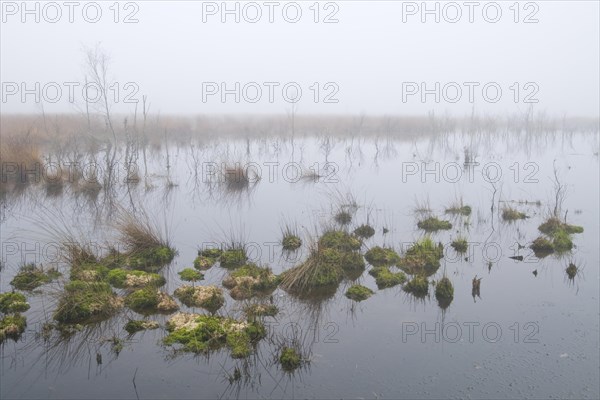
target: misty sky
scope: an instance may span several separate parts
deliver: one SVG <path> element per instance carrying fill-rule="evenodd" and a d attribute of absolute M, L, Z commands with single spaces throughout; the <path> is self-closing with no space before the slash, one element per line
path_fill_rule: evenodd
<path fill-rule="evenodd" d="M 299 114 L 353 113 L 380 114 L 422 114 L 430 110 L 457 115 L 469 114 L 474 106 L 477 112 L 499 114 L 525 112 L 535 99 L 534 109 L 558 116 L 598 116 L 599 104 L 599 6 L 597 1 L 556 1 L 520 2 L 517 13 L 512 1 L 495 3 L 481 2 L 471 10 L 474 22 L 469 22 L 469 9 L 464 2 L 439 2 L 440 22 L 436 23 L 434 14 L 421 15 L 421 2 L 363 1 L 320 2 L 316 8 L 312 2 L 299 2 L 302 14 L 295 24 L 296 6 L 278 2 L 271 8 L 263 2 L 239 2 L 239 24 L 233 14 L 222 16 L 222 2 L 178 1 L 120 3 L 117 16 L 112 2 L 98 2 L 102 13 L 96 24 L 84 20 L 82 1 L 73 10 L 73 23 L 69 22 L 69 7 L 57 2 L 62 15 L 56 24 L 48 21 L 57 17 L 56 9 L 40 6 L 39 16 L 22 13 L 21 2 L 2 1 L 1 53 L 2 113 L 38 112 L 42 109 L 32 93 L 22 101 L 22 84 L 35 91 L 35 83 L 40 82 L 40 100 L 56 100 L 55 86 L 63 90 L 57 102 L 44 101 L 45 112 L 80 112 L 83 104 L 82 86 L 75 87 L 71 104 L 65 82 L 85 83 L 83 48 L 99 44 L 111 56 L 110 77 L 117 82 L 112 93 L 118 102 L 113 108 L 121 112 L 134 111 L 133 103 L 123 103 L 147 95 L 153 112 L 168 114 L 207 113 L 286 113 L 292 108 L 281 90 L 287 83 L 288 99 L 294 98 L 298 86 L 303 93 L 295 108 Z M 86 7 L 88 20 L 95 19 L 96 6 Z M 421 99 L 422 81 L 432 93 Z M 221 82 L 232 91 L 223 101 Z M 240 82 L 239 103 L 235 102 L 236 82 Z M 496 19 L 497 3 L 502 13 L 497 23 L 487 22 Z M 257 9 L 263 14 L 256 24 L 249 21 L 258 18 Z M 137 23 L 123 23 L 128 16 Z M 482 91 L 487 83 L 487 99 Z M 269 10 L 275 22 L 269 23 Z M 324 23 L 325 18 L 339 22 Z M 50 83 L 45 94 L 41 88 Z"/>

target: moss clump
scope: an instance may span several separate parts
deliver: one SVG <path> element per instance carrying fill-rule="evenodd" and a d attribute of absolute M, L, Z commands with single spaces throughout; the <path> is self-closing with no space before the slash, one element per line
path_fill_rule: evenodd
<path fill-rule="evenodd" d="M 223 306 L 225 302 L 222 289 L 215 286 L 194 286 L 184 285 L 175 290 L 174 295 L 185 305 L 189 307 L 201 307 L 213 313 Z"/>
<path fill-rule="evenodd" d="M 536 256 L 541 258 L 545 256 L 554 252 L 554 246 L 550 240 L 542 236 L 540 236 L 534 240 L 530 246 Z"/>
<path fill-rule="evenodd" d="M 541 232 L 547 234 L 545 235 L 553 236 L 559 231 L 564 231 L 568 234 L 573 234 L 582 233 L 584 229 L 581 226 L 571 225 L 563 222 L 559 219 L 555 217 L 552 217 L 540 225 L 538 228 Z"/>
<path fill-rule="evenodd" d="M 524 213 L 520 212 L 517 210 L 513 208 L 509 207 L 505 207 L 502 211 L 502 219 L 505 221 L 512 221 L 524 219 L 528 218 L 528 216 Z"/>
<path fill-rule="evenodd" d="M 165 278 L 158 274 L 154 273 L 149 273 L 144 271 L 134 270 L 126 270 L 117 268 L 109 271 L 107 275 L 107 281 L 116 288 L 137 288 L 150 285 L 153 286 L 163 286 L 166 282 Z"/>
<path fill-rule="evenodd" d="M 387 266 L 391 266 L 396 264 L 400 261 L 400 257 L 393 249 L 377 246 L 368 250 L 365 254 L 365 259 L 372 265 L 376 267 Z"/>
<path fill-rule="evenodd" d="M 185 269 L 179 272 L 178 273 L 178 274 L 183 281 L 194 282 L 199 281 L 204 279 L 204 275 L 198 271 L 194 269 L 190 268 L 185 268 Z"/>
<path fill-rule="evenodd" d="M 428 276 L 433 275 L 440 268 L 440 259 L 443 258 L 443 246 L 441 243 L 435 244 L 430 238 L 426 237 L 414 243 L 406 252 L 398 263 L 399 267 L 408 274 Z"/>
<path fill-rule="evenodd" d="M 571 262 L 566 269 L 567 276 L 568 276 L 570 280 L 574 279 L 578 272 L 578 268 L 575 264 Z"/>
<path fill-rule="evenodd" d="M 251 354 L 254 344 L 264 337 L 266 331 L 263 325 L 258 322 L 246 322 L 218 316 L 178 313 L 167 322 L 167 329 L 170 333 L 164 340 L 165 345 L 182 345 L 181 350 L 197 353 L 206 353 L 226 346 L 230 349 L 232 357 L 237 358 L 245 357 Z"/>
<path fill-rule="evenodd" d="M 280 281 L 278 277 L 272 273 L 271 269 L 267 267 L 260 267 L 253 263 L 244 265 L 244 266 L 230 273 L 223 281 L 223 286 L 229 289 L 231 297 L 237 300 L 247 299 L 257 295 L 262 295 L 270 293 L 276 288 Z"/>
<path fill-rule="evenodd" d="M 49 269 L 45 271 L 42 267 L 36 267 L 35 264 L 31 263 L 22 266 L 10 283 L 15 288 L 21 290 L 33 290 L 56 279 L 62 275 L 55 269 Z"/>
<path fill-rule="evenodd" d="M 165 293 L 153 287 L 148 287 L 136 290 L 125 297 L 125 305 L 135 311 L 142 314 L 149 314 L 158 312 L 163 313 L 170 313 L 176 311 L 179 307 L 172 297 Z"/>
<path fill-rule="evenodd" d="M 18 314 L 8 315 L 3 317 L 0 321 L 0 343 L 4 342 L 5 340 L 9 338 L 14 340 L 18 340 L 21 335 L 25 330 L 26 326 L 26 318 L 20 314 L 16 313 Z"/>
<path fill-rule="evenodd" d="M 199 251 L 198 255 L 216 260 L 218 260 L 222 253 L 222 250 L 217 248 L 208 248 L 201 251 Z"/>
<path fill-rule="evenodd" d="M 444 220 L 441 220 L 436 217 L 430 217 L 426 219 L 418 222 L 417 225 L 419 229 L 422 229 L 428 232 L 434 232 L 440 230 L 448 230 L 452 228 L 452 224 L 448 221 Z"/>
<path fill-rule="evenodd" d="M 291 372 L 301 366 L 302 359 L 298 351 L 293 348 L 289 347 L 283 347 L 280 353 L 279 361 L 284 371 Z"/>
<path fill-rule="evenodd" d="M 129 320 L 124 327 L 124 328 L 129 334 L 133 334 L 139 331 L 155 329 L 159 328 L 159 324 L 155 321 L 143 320 Z"/>
<path fill-rule="evenodd" d="M 5 313 L 11 313 L 24 312 L 28 310 L 30 306 L 26 298 L 23 294 L 15 292 L 10 292 L 6 293 L 0 293 L 0 312 Z"/>
<path fill-rule="evenodd" d="M 352 216 L 349 212 L 345 211 L 339 211 L 334 217 L 335 221 L 341 225 L 348 225 L 352 220 Z"/>
<path fill-rule="evenodd" d="M 257 317 L 271 316 L 273 317 L 279 313 L 279 309 L 276 305 L 272 304 L 257 303 L 253 303 L 244 307 L 244 312 L 249 319 L 253 319 Z"/>
<path fill-rule="evenodd" d="M 223 251 L 220 257 L 220 263 L 221 267 L 228 268 L 237 268 L 246 264 L 247 260 L 246 250 L 242 248 L 232 248 L 227 250 Z"/>
<path fill-rule="evenodd" d="M 461 237 L 460 237 L 451 242 L 451 247 L 452 247 L 459 253 L 464 253 L 467 251 L 468 247 L 468 243 L 466 239 Z"/>
<path fill-rule="evenodd" d="M 358 237 L 365 239 L 371 238 L 375 233 L 375 229 L 371 226 L 367 224 L 363 224 L 358 227 L 354 230 L 354 234 Z"/>
<path fill-rule="evenodd" d="M 353 285 L 346 291 L 345 295 L 346 297 L 355 301 L 362 301 L 367 299 L 375 293 L 372 290 L 364 286 L 360 285 Z"/>
<path fill-rule="evenodd" d="M 572 250 L 573 247 L 573 243 L 569 234 L 564 230 L 557 230 L 553 235 L 553 246 L 555 251 L 560 252 L 566 252 Z"/>
<path fill-rule="evenodd" d="M 429 287 L 429 283 L 426 277 L 419 275 L 413 277 L 410 281 L 408 281 L 404 287 L 404 290 L 418 297 L 423 297 L 427 295 Z"/>
<path fill-rule="evenodd" d="M 379 289 L 390 288 L 404 283 L 407 279 L 405 274 L 401 271 L 395 273 L 390 271 L 389 267 L 377 267 L 370 270 L 369 274 L 373 276 Z"/>
<path fill-rule="evenodd" d="M 466 205 L 462 206 L 455 206 L 447 208 L 445 211 L 446 214 L 469 216 L 471 214 L 472 210 L 470 206 Z"/>
<path fill-rule="evenodd" d="M 72 281 L 65 286 L 53 318 L 60 323 L 70 324 L 91 322 L 105 319 L 111 316 L 122 307 L 123 303 L 122 299 L 115 294 L 109 284 L 104 282 L 94 282 Z"/>
<path fill-rule="evenodd" d="M 292 251 L 297 249 L 301 247 L 302 243 L 301 239 L 297 236 L 292 234 L 288 234 L 283 237 L 282 242 L 282 246 L 284 250 Z"/>
<path fill-rule="evenodd" d="M 203 271 L 203 270 L 207 270 L 211 268 L 218 260 L 218 259 L 211 258 L 204 256 L 200 255 L 195 258 L 195 259 L 193 263 L 195 269 Z"/>
<path fill-rule="evenodd" d="M 338 230 L 329 230 L 323 234 L 320 238 L 318 242 L 319 249 L 334 249 L 345 252 L 352 251 L 360 250 L 362 243 L 359 238 L 344 231 Z"/>
<path fill-rule="evenodd" d="M 453 298 L 454 291 L 453 286 L 450 280 L 445 275 L 441 280 L 437 282 L 435 291 L 435 295 L 439 302 L 442 302 L 450 300 L 450 302 Z"/>
<path fill-rule="evenodd" d="M 162 245 L 160 246 L 148 248 L 134 252 L 127 257 L 127 265 L 132 269 L 148 271 L 156 271 L 172 261 L 176 254 L 175 250 L 167 246 Z"/>

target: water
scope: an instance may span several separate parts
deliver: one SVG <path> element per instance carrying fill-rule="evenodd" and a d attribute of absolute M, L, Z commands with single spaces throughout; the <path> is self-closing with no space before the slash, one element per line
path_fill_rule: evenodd
<path fill-rule="evenodd" d="M 306 258 L 306 247 L 293 256 L 284 256 L 278 243 L 284 223 L 296 224 L 305 239 L 331 224 L 338 205 L 354 200 L 359 205 L 350 229 L 368 221 L 378 232 L 362 248 L 388 244 L 400 251 L 419 238 L 417 205 L 429 204 L 434 214 L 451 220 L 454 228 L 432 236 L 446 245 L 445 256 L 434 280 L 446 274 L 454 285 L 454 300 L 444 312 L 438 305 L 431 287 L 427 298 L 419 300 L 398 287 L 379 290 L 367 271 L 357 280 L 377 294 L 358 304 L 343 296 L 350 283 L 345 281 L 330 298 L 298 300 L 279 289 L 272 296 L 281 311 L 275 318 L 266 318 L 269 334 L 248 359 L 233 360 L 226 349 L 206 356 L 176 353 L 161 344 L 165 328 L 127 335 L 122 326 L 128 317 L 141 317 L 127 309 L 115 318 L 84 330 L 65 342 L 44 341 L 39 335 L 43 322 L 50 318 L 60 282 L 42 287 L 41 292 L 27 295 L 32 307 L 26 314 L 29 327 L 19 342 L 7 341 L 2 345 L 1 398 L 333 398 L 447 398 L 599 398 L 599 289 L 598 134 L 515 134 L 431 135 L 408 140 L 384 137 L 307 137 L 215 140 L 207 143 L 175 143 L 151 149 L 149 156 L 151 190 L 143 185 L 119 186 L 111 196 L 102 191 L 96 199 L 75 194 L 67 184 L 60 195 L 48 195 L 43 185 L 30 186 L 22 194 L 10 193 L 3 198 L 2 226 L 3 258 L 0 287 L 5 293 L 24 256 L 49 264 L 52 258 L 43 251 L 53 239 L 43 230 L 44 222 L 61 211 L 70 227 L 91 241 L 115 241 L 116 234 L 110 223 L 117 207 L 143 209 L 154 219 L 167 226 L 171 243 L 179 252 L 172 264 L 164 269 L 169 294 L 182 284 L 176 272 L 191 265 L 198 249 L 210 243 L 226 243 L 234 236 L 249 244 L 252 260 L 271 266 L 276 274 Z M 538 259 L 527 246 L 539 235 L 537 228 L 554 208 L 554 169 L 568 190 L 562 209 L 570 223 L 584 227 L 584 233 L 573 235 L 575 247 L 571 253 Z M 232 192 L 206 178 L 208 171 L 222 163 L 242 163 L 263 176 L 244 191 Z M 311 361 L 291 375 L 282 371 L 277 362 L 277 342 L 298 337 Z M 444 209 L 460 198 L 474 209 L 470 217 L 444 217 Z M 501 210 L 508 205 L 526 213 L 530 218 L 512 223 L 501 221 Z M 468 255 L 457 255 L 448 244 L 461 233 L 470 243 Z M 322 172 L 318 181 L 295 178 L 296 165 Z M 227 271 L 214 266 L 200 284 L 220 284 Z M 239 315 L 240 304 L 226 295 L 226 305 L 218 314 Z M 109 340 L 115 334 L 126 340 L 123 350 L 116 354 Z M 482 276 L 480 297 L 471 295 L 471 279 Z M 565 272 L 568 262 L 575 262 L 581 269 L 572 281 Z M 465 148 L 476 158 L 465 167 Z M 235 367 L 242 371 L 241 378 L 230 383 Z M 27 251 L 6 251 L 12 243 Z M 164 325 L 167 316 L 152 316 Z M 508 258 L 522 254 L 523 262 Z"/>

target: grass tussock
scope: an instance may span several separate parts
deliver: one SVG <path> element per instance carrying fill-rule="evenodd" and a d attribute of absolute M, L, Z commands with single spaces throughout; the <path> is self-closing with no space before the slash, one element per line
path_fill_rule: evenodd
<path fill-rule="evenodd" d="M 136 290 L 126 296 L 125 301 L 125 305 L 134 311 L 145 315 L 157 313 L 171 313 L 178 310 L 179 307 L 173 298 L 166 293 L 161 291 L 154 287 L 149 286 L 141 289 Z"/>
<path fill-rule="evenodd" d="M 297 350 L 292 347 L 288 347 L 284 346 L 281 350 L 278 360 L 283 370 L 287 372 L 292 372 L 301 366 L 302 360 L 301 354 Z"/>
<path fill-rule="evenodd" d="M 572 280 L 575 278 L 579 270 L 579 268 L 572 262 L 570 262 L 565 271 L 569 279 Z"/>
<path fill-rule="evenodd" d="M 431 276 L 440 268 L 440 259 L 443 258 L 443 245 L 440 243 L 436 244 L 428 237 L 426 237 L 414 243 L 405 253 L 398 263 L 399 267 L 408 274 L 415 275 Z"/>
<path fill-rule="evenodd" d="M 417 297 L 425 297 L 428 293 L 429 287 L 429 283 L 426 277 L 420 275 L 416 275 L 409 281 L 404 285 L 404 290 L 407 292 L 412 294 Z"/>
<path fill-rule="evenodd" d="M 365 254 L 365 258 L 369 263 L 375 267 L 390 266 L 397 264 L 400 260 L 401 257 L 394 250 L 390 248 L 375 246 L 367 251 Z"/>
<path fill-rule="evenodd" d="M 110 285 L 104 282 L 94 282 L 72 281 L 65 285 L 64 290 L 60 296 L 57 308 L 54 314 L 54 318 L 57 322 L 69 324 L 95 322 L 109 318 L 122 308 L 123 304 L 123 300 L 114 293 Z"/>
<path fill-rule="evenodd" d="M 569 234 L 574 234 L 583 233 L 584 229 L 580 226 L 572 225 L 566 223 L 555 217 L 551 217 L 543 223 L 538 227 L 539 231 L 549 236 L 553 236 L 557 233 L 562 232 Z"/>
<path fill-rule="evenodd" d="M 213 313 L 215 312 L 223 306 L 225 302 L 222 289 L 215 286 L 195 286 L 183 285 L 175 290 L 174 295 L 185 305 L 189 307 L 201 307 Z"/>
<path fill-rule="evenodd" d="M 368 272 L 375 278 L 377 286 L 380 289 L 390 288 L 399 285 L 406 283 L 407 278 L 404 272 L 401 271 L 397 272 L 393 272 L 387 267 L 375 267 Z"/>
<path fill-rule="evenodd" d="M 186 268 L 179 272 L 178 271 L 178 276 L 179 274 L 181 280 L 189 282 L 196 282 L 204 279 L 204 275 L 195 269 L 190 268 Z"/>
<path fill-rule="evenodd" d="M 437 282 L 435 290 L 435 295 L 437 300 L 440 307 L 444 309 L 449 306 L 453 299 L 454 293 L 454 289 L 452 283 L 448 277 L 445 276 Z"/>
<path fill-rule="evenodd" d="M 26 322 L 26 318 L 22 315 L 18 313 L 14 314 L 5 316 L 0 319 L 0 344 L 4 342 L 7 338 L 8 339 L 18 340 L 24 331 L 27 325 Z"/>
<path fill-rule="evenodd" d="M 179 346 L 179 350 L 197 353 L 206 353 L 226 347 L 230 350 L 232 358 L 244 358 L 251 354 L 256 343 L 265 336 L 266 330 L 260 322 L 252 322 L 240 321 L 230 318 L 218 316 L 211 316 L 194 314 L 178 313 L 167 322 L 167 329 L 169 333 L 164 339 L 164 344 L 170 346 Z"/>
<path fill-rule="evenodd" d="M 367 224 L 362 224 L 354 230 L 354 234 L 358 237 L 364 239 L 368 239 L 375 235 L 375 229 L 371 226 Z"/>
<path fill-rule="evenodd" d="M 453 204 L 444 210 L 446 214 L 456 215 L 469 216 L 472 212 L 472 208 L 468 205 L 463 205 L 462 202 L 458 204 Z"/>
<path fill-rule="evenodd" d="M 361 285 L 353 285 L 346 291 L 345 296 L 350 299 L 358 302 L 366 300 L 375 293 L 370 289 Z"/>
<path fill-rule="evenodd" d="M 418 228 L 426 231 L 427 232 L 435 232 L 441 230 L 448 230 L 452 228 L 452 224 L 448 221 L 444 220 L 441 220 L 433 216 L 420 221 L 417 224 Z"/>
<path fill-rule="evenodd" d="M 26 298 L 23 294 L 16 292 L 9 292 L 5 293 L 0 293 L 0 312 L 4 314 L 24 312 L 28 310 L 30 306 Z"/>
<path fill-rule="evenodd" d="M 528 218 L 528 216 L 524 213 L 517 210 L 511 207 L 504 207 L 502 211 L 502 219 L 505 221 L 513 221 L 520 220 Z"/>
<path fill-rule="evenodd" d="M 279 285 L 280 278 L 272 273 L 271 269 L 267 267 L 261 267 L 251 263 L 244 266 L 228 274 L 222 283 L 224 287 L 230 289 L 230 294 L 233 299 L 238 300 L 248 299 L 258 295 L 266 295 L 271 293 Z"/>
<path fill-rule="evenodd" d="M 243 309 L 244 313 L 249 320 L 252 320 L 258 317 L 263 317 L 268 316 L 273 317 L 279 313 L 279 309 L 276 305 L 272 304 L 262 303 L 254 303 L 246 305 Z"/>
<path fill-rule="evenodd" d="M 464 253 L 467 251 L 468 247 L 468 243 L 466 238 L 462 237 L 457 238 L 451 242 L 451 247 L 456 251 L 459 253 Z"/>
<path fill-rule="evenodd" d="M 41 266 L 36 266 L 33 262 L 22 266 L 10 283 L 16 289 L 28 291 L 33 290 L 56 279 L 58 279 L 61 275 L 56 269 L 52 268 L 46 270 Z"/>

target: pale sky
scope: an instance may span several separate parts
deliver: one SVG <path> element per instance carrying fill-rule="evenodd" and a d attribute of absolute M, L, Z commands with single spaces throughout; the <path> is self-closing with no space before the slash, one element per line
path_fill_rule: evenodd
<path fill-rule="evenodd" d="M 481 113 L 501 114 L 527 111 L 527 100 L 537 100 L 533 109 L 557 116 L 599 116 L 599 3 L 595 1 L 553 1 L 519 2 L 518 13 L 512 2 L 427 2 L 430 10 L 438 3 L 440 23 L 434 14 L 422 15 L 422 2 L 359 1 L 315 2 L 227 2 L 230 9 L 238 8 L 239 23 L 234 13 L 222 15 L 222 2 L 179 1 L 153 1 L 119 2 L 118 16 L 112 2 L 85 2 L 27 3 L 33 14 L 24 13 L 22 2 L 2 1 L 1 49 L 2 113 L 41 111 L 35 95 L 37 81 L 46 112 L 79 112 L 83 103 L 83 48 L 99 44 L 111 56 L 110 73 L 116 83 L 111 94 L 120 102 L 113 109 L 122 112 L 133 111 L 134 104 L 123 102 L 130 93 L 130 101 L 147 95 L 153 112 L 167 114 L 228 113 L 285 113 L 292 109 L 282 90 L 287 83 L 289 100 L 298 87 L 303 93 L 296 107 L 298 114 L 422 114 L 431 110 L 456 115 L 470 113 L 472 108 Z M 97 8 L 102 12 L 97 23 L 87 22 L 95 19 Z M 292 22 L 299 7 L 302 13 L 297 23 Z M 74 98 L 69 100 L 69 85 L 74 85 Z M 56 103 L 49 102 L 57 98 L 56 86 L 63 90 Z M 430 89 L 423 102 L 421 89 Z M 23 100 L 23 89 L 33 90 Z M 222 89 L 231 90 L 222 101 Z M 123 23 L 126 16 L 138 22 Z M 498 9 L 502 13 L 493 24 Z M 337 22 L 325 23 L 326 17 Z"/>

